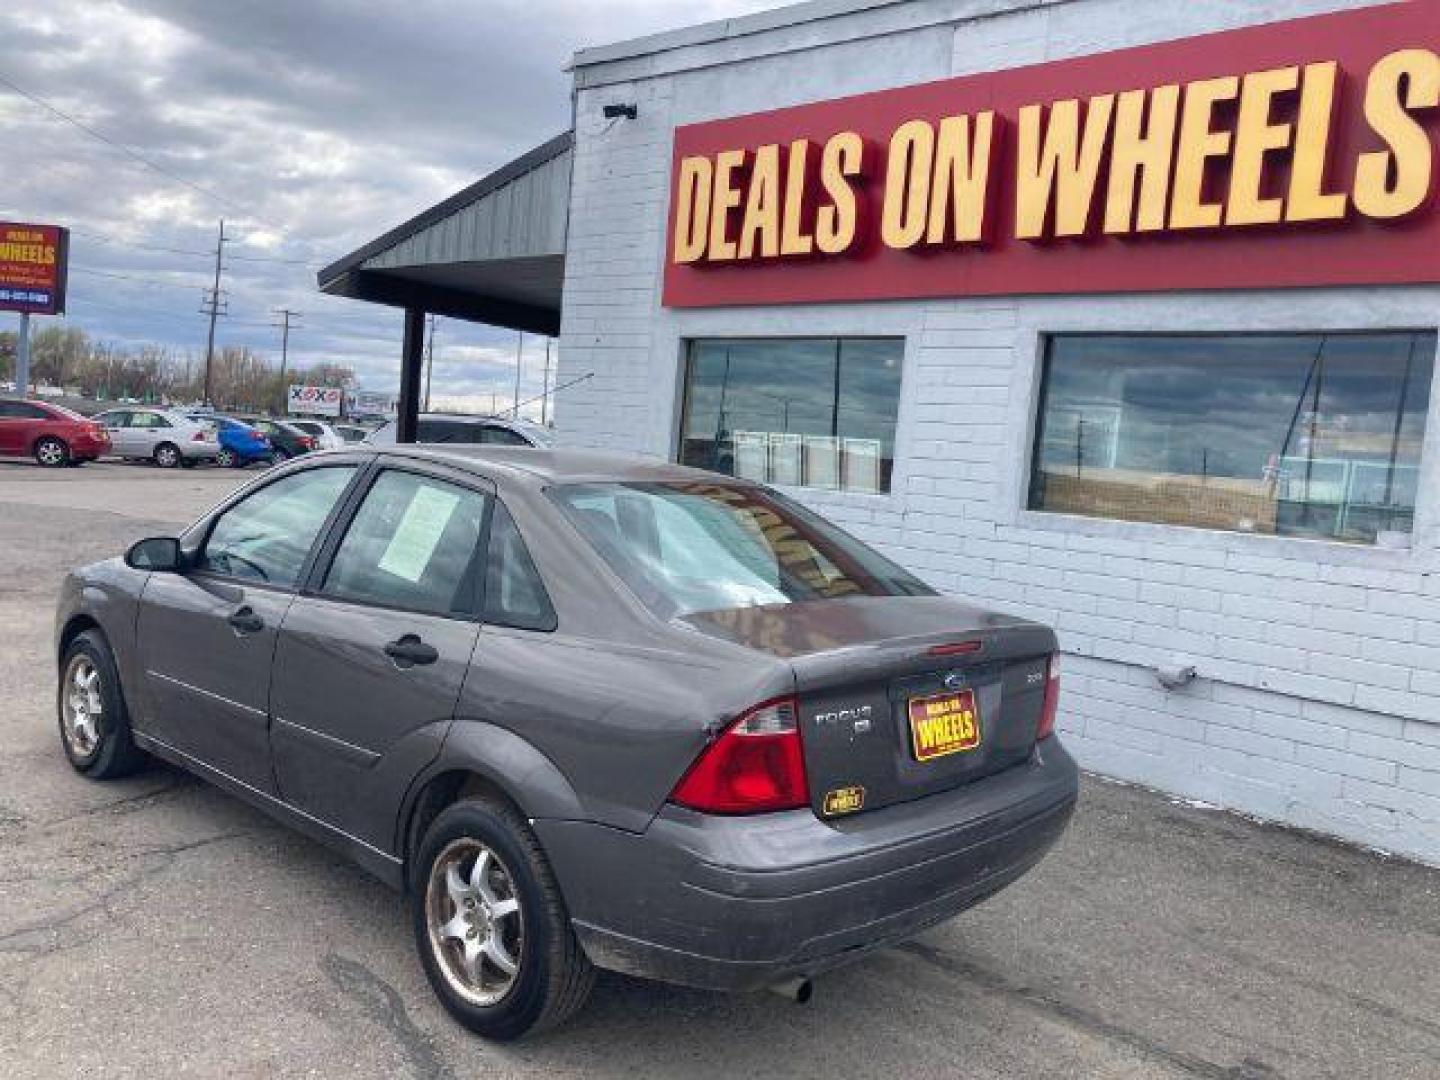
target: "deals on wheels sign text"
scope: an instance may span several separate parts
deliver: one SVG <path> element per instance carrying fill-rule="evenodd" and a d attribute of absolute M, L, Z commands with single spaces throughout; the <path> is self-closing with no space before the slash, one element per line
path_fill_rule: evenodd
<path fill-rule="evenodd" d="M 970 76 L 682 127 L 675 134 L 664 302 L 672 308 L 909 298 L 1440 282 L 1435 141 L 1440 113 L 1440 0 L 1410 0 L 1030 67 Z"/>
<path fill-rule="evenodd" d="M 68 230 L 56 226 L 0 222 L 0 310 L 45 315 L 64 313 L 67 276 Z"/>
<path fill-rule="evenodd" d="M 338 388 L 296 385 L 290 385 L 288 391 L 288 413 L 298 415 L 314 415 L 334 417 L 340 417 L 344 391 Z"/>

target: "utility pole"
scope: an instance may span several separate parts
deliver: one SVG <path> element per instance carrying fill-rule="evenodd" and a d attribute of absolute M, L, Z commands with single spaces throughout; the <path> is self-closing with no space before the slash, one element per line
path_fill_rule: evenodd
<path fill-rule="evenodd" d="M 548 422 L 548 404 L 551 361 L 551 339 L 547 336 L 545 344 L 545 360 L 542 383 L 542 393 L 541 404 L 542 408 L 541 423 L 544 427 Z"/>
<path fill-rule="evenodd" d="M 426 353 L 426 375 L 422 412 L 431 412 L 431 389 L 433 372 L 434 350 L 437 316 L 431 312 L 428 317 L 428 337 Z"/>
<path fill-rule="evenodd" d="M 524 334 L 521 330 L 517 335 L 517 345 L 516 368 L 514 398 L 514 406 L 512 410 L 512 417 L 518 421 L 520 402 L 523 347 Z"/>
<path fill-rule="evenodd" d="M 216 249 L 213 285 L 202 302 L 202 314 L 206 314 L 209 318 L 204 383 L 204 405 L 208 407 L 212 405 L 212 370 L 216 321 L 225 306 L 220 287 L 222 271 L 224 245 L 227 241 L 225 234 L 223 218 L 219 223 L 219 232 Z"/>
<path fill-rule="evenodd" d="M 286 374 L 288 362 L 288 342 L 291 330 L 295 320 L 303 313 L 286 308 L 275 309 L 274 314 L 282 320 L 278 325 L 282 328 L 282 353 L 279 383 L 280 402 L 279 415 L 284 416 L 288 410 L 288 388 L 286 382 Z"/>

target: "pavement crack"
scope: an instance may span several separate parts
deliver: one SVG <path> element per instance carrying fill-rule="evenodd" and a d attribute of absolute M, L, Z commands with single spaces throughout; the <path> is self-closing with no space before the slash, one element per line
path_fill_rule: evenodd
<path fill-rule="evenodd" d="M 1170 1047 L 1108 1020 L 1086 1009 L 1047 994 L 1031 986 L 1019 985 L 970 961 L 949 954 L 920 942 L 911 941 L 895 946 L 896 950 L 987 990 L 1019 1001 L 1030 1007 L 1052 1015 L 1074 1027 L 1124 1045 L 1149 1058 L 1166 1064 L 1189 1076 L 1213 1080 L 1271 1080 L 1282 1075 L 1269 1065 L 1249 1057 L 1239 1066 L 1228 1067 Z"/>
<path fill-rule="evenodd" d="M 360 962 L 332 953 L 328 953 L 320 959 L 320 965 L 325 974 L 338 989 L 364 1008 L 367 1013 L 390 1033 L 400 1045 L 416 1076 L 427 1078 L 452 1078 L 453 1073 L 440 1057 L 431 1040 L 411 1019 L 400 994 L 395 988 Z"/>

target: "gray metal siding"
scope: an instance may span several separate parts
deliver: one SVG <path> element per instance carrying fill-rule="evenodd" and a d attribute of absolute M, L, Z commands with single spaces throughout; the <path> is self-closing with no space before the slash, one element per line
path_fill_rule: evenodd
<path fill-rule="evenodd" d="M 573 151 L 566 151 L 364 262 L 364 269 L 393 269 L 416 266 L 564 254 Z"/>

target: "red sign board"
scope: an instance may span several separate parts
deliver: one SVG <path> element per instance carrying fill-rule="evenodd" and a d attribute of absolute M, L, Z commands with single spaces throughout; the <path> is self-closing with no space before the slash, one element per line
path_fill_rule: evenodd
<path fill-rule="evenodd" d="M 0 311 L 13 311 L 51 315 L 64 313 L 68 254 L 68 230 L 54 226 L 0 222 Z"/>
<path fill-rule="evenodd" d="M 1440 215 L 1436 215 L 1436 135 L 1440 114 L 1440 0 L 1412 0 L 1024 68 L 966 77 L 677 128 L 663 302 L 683 307 L 916 298 L 1440 282 Z"/>

